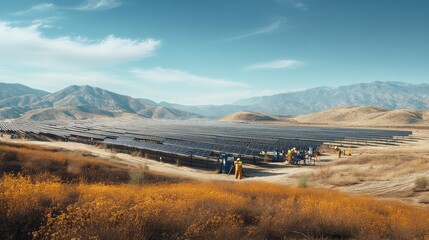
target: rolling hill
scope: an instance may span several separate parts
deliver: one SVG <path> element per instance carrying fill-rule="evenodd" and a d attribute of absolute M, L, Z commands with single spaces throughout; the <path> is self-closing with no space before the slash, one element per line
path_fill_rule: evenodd
<path fill-rule="evenodd" d="M 36 92 L 38 95 L 32 94 L 28 94 L 28 92 L 22 91 L 23 95 L 19 95 L 4 99 L 0 99 L 0 118 L 16 118 L 36 120 L 54 120 L 77 119 L 90 119 L 112 117 L 137 117 L 150 118 L 173 119 L 180 119 L 197 118 L 201 117 L 196 114 L 161 106 L 147 99 L 137 99 L 127 96 L 118 94 L 102 89 L 89 86 L 71 86 L 57 92 L 51 94 Z M 6 85 L 6 87 L 15 87 Z"/>
<path fill-rule="evenodd" d="M 264 114 L 253 112 L 238 112 L 219 118 L 218 121 L 231 122 L 253 123 L 258 122 L 265 123 L 270 122 L 282 125 L 284 124 L 289 125 L 320 125 L 343 126 L 363 126 L 367 127 L 372 126 L 382 127 L 399 126 L 403 127 L 406 126 L 422 126 L 426 127 L 429 126 L 429 111 L 409 109 L 403 109 L 389 110 L 378 107 L 345 106 L 343 107 L 334 108 L 319 112 L 305 115 L 300 115 L 295 117 L 275 116 L 264 115 Z"/>
<path fill-rule="evenodd" d="M 262 122 L 277 121 L 277 119 L 273 117 L 259 113 L 255 112 L 237 112 L 223 117 L 219 119 L 219 121 L 232 122 Z"/>
<path fill-rule="evenodd" d="M 367 126 L 397 126 L 420 125 L 429 125 L 429 111 L 404 109 L 388 110 L 377 107 L 342 107 L 338 108 L 335 108 L 320 112 L 306 115 L 298 116 L 293 119 L 300 123 L 313 124 L 333 124 L 344 125 Z"/>
<path fill-rule="evenodd" d="M 374 82 L 372 83 L 364 83 L 338 87 L 334 88 L 324 87 L 318 87 L 296 92 L 284 93 L 270 96 L 249 98 L 240 100 L 230 105 L 225 105 L 219 106 L 213 105 L 187 106 L 175 104 L 161 103 L 164 106 L 171 107 L 209 117 L 219 117 L 236 112 L 245 111 L 259 112 L 263 114 L 274 115 L 299 115 L 312 113 L 342 106 L 375 106 L 387 109 L 408 109 L 429 110 L 429 84 L 409 84 L 398 82 Z"/>
<path fill-rule="evenodd" d="M 165 102 L 157 103 L 147 99 L 139 99 L 114 93 L 103 89 L 89 86 L 71 86 L 54 93 L 49 93 L 31 88 L 18 84 L 10 84 L 0 83 L 0 119 L 20 118 L 31 119 L 52 119 L 61 118 L 82 119 L 102 117 L 119 117 L 135 115 L 139 117 L 161 119 L 184 119 L 206 117 L 217 118 L 238 112 L 257 112 L 268 116 L 281 115 L 286 116 L 309 114 L 343 106 L 374 106 L 388 110 L 403 109 L 429 110 L 429 84 L 409 84 L 397 82 L 373 82 L 342 86 L 334 88 L 324 87 L 319 87 L 297 92 L 284 93 L 271 96 L 249 98 L 241 100 L 229 105 L 211 105 L 189 106 Z M 401 118 L 401 114 L 394 116 Z"/>

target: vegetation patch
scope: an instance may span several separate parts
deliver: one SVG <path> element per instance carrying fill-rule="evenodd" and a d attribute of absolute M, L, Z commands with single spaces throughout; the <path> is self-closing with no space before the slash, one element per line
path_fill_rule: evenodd
<path fill-rule="evenodd" d="M 428 178 L 426 177 L 420 177 L 416 179 L 414 183 L 415 183 L 415 190 L 419 190 L 421 191 L 426 190 L 426 189 L 428 185 Z"/>
<path fill-rule="evenodd" d="M 118 164 L 110 164 L 95 158 L 87 158 L 48 150 L 19 148 L 11 146 L 0 146 L 2 173 L 0 180 L 0 239 L 199 239 L 332 239 L 424 239 L 429 237 L 429 208 L 416 206 L 393 200 L 379 200 L 365 196 L 353 196 L 336 191 L 307 188 L 300 188 L 264 183 L 190 182 L 176 182 L 171 178 L 155 175 L 146 169 L 131 169 Z"/>

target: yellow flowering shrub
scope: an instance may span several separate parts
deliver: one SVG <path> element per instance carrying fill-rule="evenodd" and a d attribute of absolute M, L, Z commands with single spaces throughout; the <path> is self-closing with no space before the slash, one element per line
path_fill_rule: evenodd
<path fill-rule="evenodd" d="M 119 178 L 128 174 L 127 169 L 121 166 L 107 165 L 99 160 L 49 151 L 44 153 L 42 149 L 24 148 L 13 146 L 0 146 L 0 162 L 2 169 L 0 181 L 0 239 L 224 239 L 293 239 L 314 238 L 327 239 L 331 238 L 354 239 L 429 239 L 429 208 L 407 204 L 398 200 L 381 200 L 366 196 L 352 196 L 338 191 L 306 188 L 305 189 L 266 183 L 246 182 L 237 183 L 217 182 L 170 182 L 164 175 L 161 183 L 156 183 L 156 176 L 147 171 L 144 175 L 151 175 L 151 184 L 128 184 L 126 179 Z"/>
<path fill-rule="evenodd" d="M 305 237 L 318 238 L 394 239 L 423 239 L 429 236 L 429 209 L 425 207 L 412 206 L 399 201 L 376 200 L 370 197 L 351 196 L 336 191 L 312 189 L 301 189 L 264 183 L 202 183 L 192 182 L 169 184 L 136 185 L 130 184 L 113 185 L 80 183 L 76 184 L 65 184 L 56 179 L 36 183 L 27 177 L 4 175 L 0 181 L 0 215 L 2 224 L 6 224 L 6 230 L 2 230 L 1 238 L 21 238 L 27 236 L 37 239 L 158 239 L 229 239 L 233 238 L 264 239 L 301 238 Z"/>

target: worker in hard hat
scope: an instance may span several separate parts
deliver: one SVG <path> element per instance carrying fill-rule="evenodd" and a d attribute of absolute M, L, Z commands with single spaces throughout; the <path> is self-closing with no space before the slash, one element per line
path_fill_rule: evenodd
<path fill-rule="evenodd" d="M 291 163 L 292 159 L 292 151 L 290 149 L 287 151 L 286 158 L 286 163 L 289 164 Z"/>
<path fill-rule="evenodd" d="M 335 150 L 338 155 L 338 158 L 341 158 L 341 153 L 342 153 L 341 149 L 337 146 L 335 146 Z"/>
<path fill-rule="evenodd" d="M 235 177 L 237 180 L 239 176 L 240 180 L 242 179 L 242 166 L 243 164 L 240 158 L 237 158 L 235 162 L 234 160 L 235 172 Z"/>
<path fill-rule="evenodd" d="M 291 162 L 292 163 L 293 163 L 294 157 L 294 156 L 297 152 L 295 147 L 289 150 L 288 151 L 287 159 L 290 165 Z"/>

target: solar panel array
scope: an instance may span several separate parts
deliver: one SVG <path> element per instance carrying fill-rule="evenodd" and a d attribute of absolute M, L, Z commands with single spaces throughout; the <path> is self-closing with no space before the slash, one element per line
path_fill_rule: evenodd
<path fill-rule="evenodd" d="M 0 122 L 0 130 L 7 132 L 18 132 L 40 134 L 47 134 L 64 138 L 76 137 L 101 142 L 112 145 L 166 153 L 206 157 L 221 153 L 229 153 L 237 155 L 259 156 L 261 151 L 287 150 L 293 147 L 300 149 L 306 149 L 310 146 L 317 147 L 327 141 L 335 141 L 348 139 L 361 140 L 383 139 L 388 140 L 396 136 L 409 136 L 412 132 L 404 131 L 369 129 L 335 128 L 300 126 L 280 126 L 222 123 L 214 121 L 175 121 L 149 120 L 121 121 L 115 120 L 113 121 L 57 121 L 35 122 L 30 121 L 14 122 Z"/>

